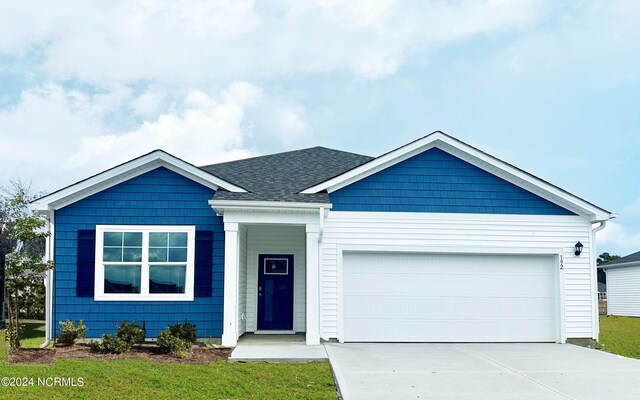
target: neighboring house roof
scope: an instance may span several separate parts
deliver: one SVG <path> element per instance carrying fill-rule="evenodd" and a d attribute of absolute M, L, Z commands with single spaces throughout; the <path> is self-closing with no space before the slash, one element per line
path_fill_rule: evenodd
<path fill-rule="evenodd" d="M 548 182 L 482 151 L 440 131 L 436 131 L 432 133 L 380 156 L 324 181 L 304 189 L 301 193 L 311 194 L 326 191 L 330 193 L 376 173 L 380 171 L 430 149 L 436 147 L 470 163 L 522 188 L 578 214 L 587 217 L 592 221 L 605 221 L 615 217 L 616 215 Z"/>
<path fill-rule="evenodd" d="M 216 176 L 234 183 L 246 189 L 249 193 L 242 193 L 219 190 L 214 197 L 215 200 L 259 201 L 273 201 L 315 203 L 329 203 L 329 198 L 327 192 L 299 194 L 302 190 L 374 159 L 373 157 L 321 147 L 315 147 L 298 150 L 199 167 Z"/>
<path fill-rule="evenodd" d="M 597 267 L 603 269 L 623 267 L 640 266 L 640 250 L 639 252 L 633 253 L 615 260 L 610 261 Z"/>
<path fill-rule="evenodd" d="M 31 203 L 31 207 L 36 210 L 58 209 L 115 185 L 160 167 L 164 167 L 182 175 L 194 181 L 216 190 L 223 188 L 230 191 L 245 192 L 246 190 L 230 182 L 224 180 L 181 159 L 161 150 L 156 150 L 121 164 L 97 174 L 37 199 Z"/>

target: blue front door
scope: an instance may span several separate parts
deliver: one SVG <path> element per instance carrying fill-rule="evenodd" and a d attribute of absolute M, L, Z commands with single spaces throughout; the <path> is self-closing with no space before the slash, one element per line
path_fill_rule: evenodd
<path fill-rule="evenodd" d="M 293 273 L 293 255 L 273 255 L 259 254 L 258 277 L 258 330 L 293 330 L 293 298 L 294 294 L 293 290 L 294 286 Z"/>

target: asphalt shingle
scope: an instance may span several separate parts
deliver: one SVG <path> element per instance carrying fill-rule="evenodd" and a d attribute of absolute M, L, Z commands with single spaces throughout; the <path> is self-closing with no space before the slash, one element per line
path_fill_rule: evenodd
<path fill-rule="evenodd" d="M 220 200 L 242 200 L 323 203 L 329 201 L 328 195 L 324 193 L 312 194 L 301 194 L 300 191 L 325 181 L 372 160 L 373 157 L 321 147 L 314 147 L 305 149 L 280 153 L 224 163 L 208 165 L 200 168 L 222 179 L 244 188 L 249 193 L 238 193 L 219 190 L 213 199 Z"/>

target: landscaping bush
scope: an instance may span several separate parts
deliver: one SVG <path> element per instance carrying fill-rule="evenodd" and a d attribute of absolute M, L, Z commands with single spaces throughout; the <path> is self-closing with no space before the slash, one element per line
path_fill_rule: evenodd
<path fill-rule="evenodd" d="M 56 336 L 58 344 L 66 345 L 70 345 L 74 344 L 76 340 L 81 339 L 85 337 L 85 332 L 89 329 L 84 325 L 81 319 L 76 326 L 74 321 L 66 320 L 68 321 L 59 321 L 60 329 L 61 333 Z"/>
<path fill-rule="evenodd" d="M 186 353 L 196 341 L 196 328 L 195 324 L 185 323 L 172 325 L 168 325 L 164 332 L 159 332 L 157 343 L 162 350 L 170 353 L 177 357 L 182 358 L 186 355 Z"/>
<path fill-rule="evenodd" d="M 129 323 L 122 321 L 121 324 L 117 325 L 117 331 L 115 335 L 103 334 L 101 337 L 102 341 L 92 343 L 91 346 L 94 351 L 101 353 L 107 353 L 120 354 L 129 352 L 134 344 L 144 341 L 147 332 L 135 322 Z"/>
<path fill-rule="evenodd" d="M 107 334 L 103 334 L 101 338 L 101 342 L 92 342 L 91 345 L 92 350 L 101 353 L 107 353 L 118 354 L 127 353 L 132 349 L 133 343 L 125 341 L 121 338 Z"/>
<path fill-rule="evenodd" d="M 189 323 L 183 323 L 181 324 L 180 323 L 173 325 L 167 325 L 166 332 L 183 340 L 187 342 L 192 345 L 196 342 L 196 325 Z"/>
<path fill-rule="evenodd" d="M 118 338 L 121 339 L 127 343 L 133 344 L 145 341 L 146 333 L 145 329 L 138 325 L 135 321 L 130 324 L 123 320 L 120 325 L 117 325 L 117 333 L 114 335 Z"/>
<path fill-rule="evenodd" d="M 192 344 L 187 341 L 183 339 L 173 335 L 167 331 L 163 332 L 159 332 L 157 342 L 158 345 L 163 351 L 168 352 L 179 358 L 183 358 L 186 354 L 187 351 L 191 348 Z"/>

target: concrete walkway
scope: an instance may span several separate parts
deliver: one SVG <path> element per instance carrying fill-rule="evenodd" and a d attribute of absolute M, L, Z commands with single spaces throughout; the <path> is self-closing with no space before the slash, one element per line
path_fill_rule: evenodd
<path fill-rule="evenodd" d="M 565 400 L 640 399 L 640 360 L 629 359 L 603 352 L 566 344 L 348 344 L 326 343 L 325 346 L 341 392 L 345 400 L 408 399 L 470 399 Z"/>
<path fill-rule="evenodd" d="M 245 334 L 240 338 L 236 347 L 229 358 L 229 361 L 242 361 L 249 362 L 253 361 L 280 362 L 297 362 L 320 361 L 327 361 L 327 355 L 325 349 L 322 345 L 312 346 L 305 345 L 305 334 L 287 335 L 265 335 Z"/>

